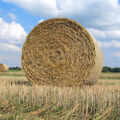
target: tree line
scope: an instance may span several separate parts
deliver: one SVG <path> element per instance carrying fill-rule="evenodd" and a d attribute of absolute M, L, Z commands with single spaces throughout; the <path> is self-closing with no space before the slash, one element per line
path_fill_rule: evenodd
<path fill-rule="evenodd" d="M 9 67 L 9 70 L 22 70 L 22 68 L 17 66 L 15 67 Z"/>
<path fill-rule="evenodd" d="M 112 68 L 107 66 L 104 66 L 102 70 L 102 72 L 120 72 L 120 67 L 116 67 Z"/>
<path fill-rule="evenodd" d="M 120 67 L 116 67 L 112 68 L 107 66 L 104 66 L 102 70 L 102 72 L 120 72 Z M 22 68 L 20 67 L 10 67 L 9 70 L 22 70 Z"/>

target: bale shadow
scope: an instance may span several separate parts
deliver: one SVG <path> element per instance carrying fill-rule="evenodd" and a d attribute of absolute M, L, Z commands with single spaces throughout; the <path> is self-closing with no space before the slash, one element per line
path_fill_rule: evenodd
<path fill-rule="evenodd" d="M 18 80 L 20 81 L 10 81 L 9 84 L 12 85 L 21 85 L 32 86 L 32 82 L 28 81 L 24 81 Z"/>

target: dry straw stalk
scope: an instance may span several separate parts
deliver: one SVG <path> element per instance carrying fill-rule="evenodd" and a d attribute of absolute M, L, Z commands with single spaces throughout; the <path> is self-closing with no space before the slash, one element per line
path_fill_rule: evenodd
<path fill-rule="evenodd" d="M 42 85 L 46 85 L 67 86 L 79 86 L 85 84 L 93 84 L 96 82 L 100 75 L 102 69 L 103 59 L 103 55 L 101 50 L 98 44 L 95 39 L 91 36 L 85 28 L 76 22 L 72 20 L 65 18 L 54 18 L 45 21 L 41 23 L 34 27 L 27 37 L 27 38 L 24 44 L 22 52 L 22 67 L 25 72 L 28 79 L 29 80 L 35 83 Z"/>

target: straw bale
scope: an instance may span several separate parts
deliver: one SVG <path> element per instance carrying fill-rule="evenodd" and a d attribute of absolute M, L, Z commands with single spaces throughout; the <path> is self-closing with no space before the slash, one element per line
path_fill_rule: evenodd
<path fill-rule="evenodd" d="M 8 70 L 8 66 L 4 64 L 0 64 L 0 72 L 7 72 Z"/>
<path fill-rule="evenodd" d="M 54 18 L 45 21 L 41 23 L 34 27 L 27 37 L 23 47 L 22 53 L 22 57 L 21 61 L 22 63 L 22 67 L 28 79 L 29 80 L 35 83 L 42 85 L 47 85 L 66 86 L 78 86 L 86 84 L 90 85 L 96 83 L 96 82 L 100 75 L 102 69 L 103 59 L 103 55 L 101 49 L 94 38 L 91 36 L 85 28 L 76 22 L 67 18 Z"/>

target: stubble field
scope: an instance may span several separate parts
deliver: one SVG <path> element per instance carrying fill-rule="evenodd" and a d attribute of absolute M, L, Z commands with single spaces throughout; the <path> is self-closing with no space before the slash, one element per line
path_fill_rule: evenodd
<path fill-rule="evenodd" d="M 21 71 L 11 71 L 4 73 L 0 73 L 0 120 L 120 120 L 120 73 L 102 73 L 102 74 L 96 85 L 92 86 L 84 86 L 83 88 L 77 87 L 61 87 L 45 86 L 41 86 L 35 85 L 28 81 L 23 72 Z"/>

